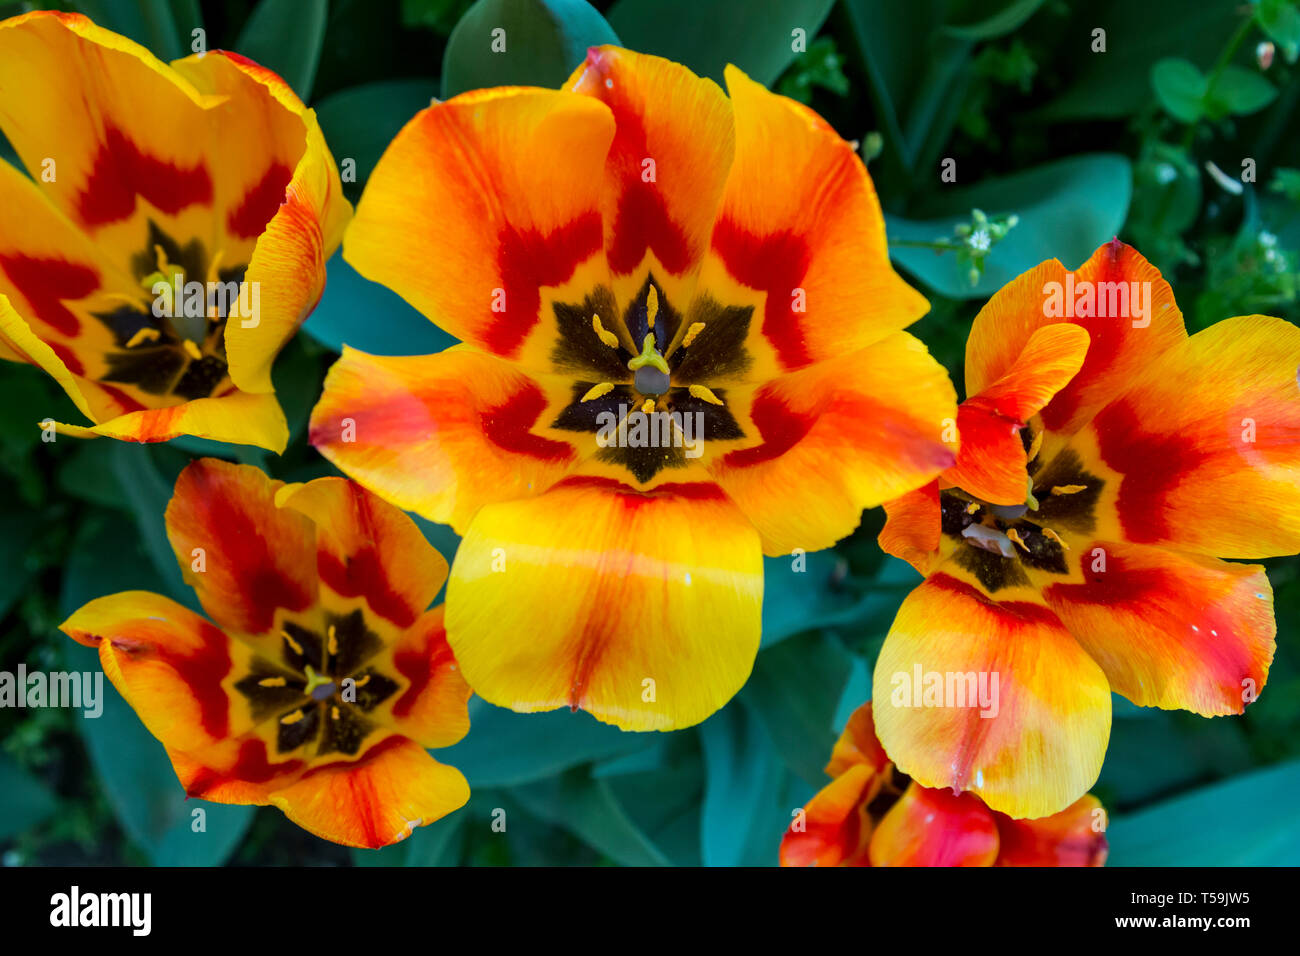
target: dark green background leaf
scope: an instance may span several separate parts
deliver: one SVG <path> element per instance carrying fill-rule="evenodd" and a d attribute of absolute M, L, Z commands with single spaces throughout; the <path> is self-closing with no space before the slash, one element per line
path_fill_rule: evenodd
<path fill-rule="evenodd" d="M 806 44 L 810 44 L 831 10 L 833 0 L 663 0 L 619 0 L 610 8 L 609 21 L 628 48 L 675 60 L 721 83 L 726 64 L 734 64 L 758 82 L 770 86 L 796 57 L 793 30 L 804 29 Z"/>
<path fill-rule="evenodd" d="M 354 201 L 359 198 L 361 189 L 391 140 L 416 113 L 429 106 L 439 89 L 439 82 L 432 78 L 415 78 L 367 84 L 340 91 L 322 99 L 314 105 L 318 120 L 336 161 L 341 164 L 350 159 L 355 160 L 357 183 L 344 185 L 345 190 Z M 329 278 L 334 279 L 332 268 Z"/>
<path fill-rule="evenodd" d="M 941 192 L 918 207 L 917 218 L 886 217 L 889 240 L 931 241 L 951 234 L 955 224 L 968 220 L 970 208 L 981 208 L 986 214 L 1016 213 L 1020 222 L 988 255 L 982 277 L 973 287 L 952 253 L 938 255 L 931 249 L 891 246 L 891 259 L 932 289 L 951 298 L 986 298 L 1012 279 L 1046 259 L 1059 258 L 1071 270 L 1087 259 L 1099 246 L 1120 232 L 1131 197 L 1131 168 L 1127 158 L 1113 154 L 1079 155 L 1015 174 Z"/>
<path fill-rule="evenodd" d="M 339 251 L 329 261 L 326 288 L 319 305 L 304 325 L 304 330 L 320 342 L 337 351 L 345 344 L 369 353 L 384 355 L 421 355 L 439 352 L 455 343 L 455 339 L 435 325 L 388 288 L 363 277 L 347 263 Z"/>
<path fill-rule="evenodd" d="M 325 33 L 328 11 L 328 0 L 260 0 L 240 34 L 235 48 L 237 52 L 278 73 L 305 102 L 310 100 Z"/>
<path fill-rule="evenodd" d="M 488 786 L 513 786 L 547 777 L 579 764 L 641 749 L 655 742 L 655 734 L 625 733 L 610 725 L 600 723 L 586 713 L 561 710 L 538 714 L 518 714 L 474 697 L 470 703 L 471 732 L 463 741 L 452 747 L 435 752 L 438 760 L 456 767 L 464 773 L 472 788 Z"/>
<path fill-rule="evenodd" d="M 1156 805 L 1133 814 L 1113 818 L 1106 834 L 1110 845 L 1109 866 L 1268 866 L 1293 865 L 1300 856 L 1300 815 L 1295 812 L 1295 795 L 1300 788 L 1300 760 L 1242 775 Z"/>
<path fill-rule="evenodd" d="M 28 773 L 9 756 L 0 754 L 0 840 L 6 840 L 42 822 L 58 809 L 55 795 L 41 782 Z"/>
<path fill-rule="evenodd" d="M 469 90 L 492 86 L 523 85 L 558 88 L 583 61 L 588 47 L 621 43 L 612 28 L 586 0 L 479 0 L 461 19 L 448 40 L 442 77 L 443 99 Z M 505 49 L 497 53 L 493 48 L 495 30 L 504 30 Z"/>
<path fill-rule="evenodd" d="M 1208 80 L 1195 65 L 1182 58 L 1166 58 L 1156 63 L 1152 68 L 1151 81 L 1157 98 L 1164 109 L 1174 118 L 1186 123 L 1196 122 L 1205 112 L 1205 99 L 1208 87 Z"/>

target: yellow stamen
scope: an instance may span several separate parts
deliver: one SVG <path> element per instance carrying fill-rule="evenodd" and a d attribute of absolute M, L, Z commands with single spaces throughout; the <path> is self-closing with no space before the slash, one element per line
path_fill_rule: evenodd
<path fill-rule="evenodd" d="M 305 715 L 303 711 L 299 709 L 280 719 L 280 723 L 284 725 L 292 725 L 302 720 Z"/>
<path fill-rule="evenodd" d="M 647 398 L 641 407 L 642 414 L 650 414 L 655 411 L 656 404 L 654 399 Z"/>
<path fill-rule="evenodd" d="M 593 400 L 602 397 L 612 391 L 614 387 L 612 383 L 599 383 L 586 392 L 580 401 L 584 402 Z"/>
<path fill-rule="evenodd" d="M 213 257 L 209 266 L 207 278 L 211 282 L 219 281 L 219 268 L 225 251 L 219 248 Z"/>
<path fill-rule="evenodd" d="M 286 685 L 286 680 L 282 677 L 272 677 L 263 679 L 258 682 L 258 685 L 264 687 L 281 687 Z"/>
<path fill-rule="evenodd" d="M 209 290 L 220 282 L 220 264 L 225 250 L 217 250 L 209 265 L 207 277 Z M 219 312 L 216 301 L 209 300 L 206 309 L 206 317 L 210 320 L 215 320 L 220 318 Z"/>
<path fill-rule="evenodd" d="M 1039 453 L 1043 443 L 1045 432 L 1040 431 L 1034 437 L 1027 455 L 1027 460 L 1031 461 L 1035 459 Z"/>
<path fill-rule="evenodd" d="M 713 393 L 708 387 L 696 384 L 691 384 L 688 389 L 689 393 L 696 398 L 715 405 L 722 405 L 725 403 Z"/>
<path fill-rule="evenodd" d="M 296 654 L 303 655 L 303 647 L 285 630 L 281 630 L 281 636 L 285 641 Z"/>
<path fill-rule="evenodd" d="M 707 325 L 703 322 L 695 322 L 690 325 L 681 343 L 681 347 L 689 347 Z"/>
<path fill-rule="evenodd" d="M 354 686 L 358 688 L 366 685 L 369 682 L 371 675 L 367 674 L 361 678 L 356 680 Z"/>
<path fill-rule="evenodd" d="M 598 315 L 593 313 L 592 320 L 593 329 L 600 339 L 602 343 L 611 348 L 616 348 L 620 345 L 617 336 L 604 328 Z"/>
<path fill-rule="evenodd" d="M 144 342 L 152 342 L 158 340 L 161 336 L 160 330 L 148 326 L 138 329 L 125 344 L 126 349 L 133 348 Z"/>
<path fill-rule="evenodd" d="M 980 506 L 978 502 L 972 502 L 967 505 L 965 510 L 966 514 L 974 514 L 978 510 Z"/>
<path fill-rule="evenodd" d="M 1030 550 L 1020 536 L 1018 530 L 1015 528 L 1010 528 L 1005 532 L 1008 539 L 1012 541 L 1028 553 Z"/>
<path fill-rule="evenodd" d="M 340 719 L 340 711 L 337 705 L 331 706 L 331 715 L 332 719 L 336 721 Z"/>
<path fill-rule="evenodd" d="M 656 288 L 651 284 L 648 291 L 647 300 L 647 316 L 648 326 L 651 330 L 655 327 L 655 323 L 659 307 L 658 296 Z"/>
<path fill-rule="evenodd" d="M 328 653 L 335 656 L 338 652 L 338 645 L 335 625 L 330 625 L 328 629 Z"/>
<path fill-rule="evenodd" d="M 1053 530 L 1045 527 L 1042 530 L 1043 535 L 1058 544 L 1065 550 L 1070 550 L 1069 545 Z"/>
<path fill-rule="evenodd" d="M 194 342 L 189 339 L 185 339 L 182 344 L 185 352 L 194 360 L 200 360 L 202 357 L 202 353 Z"/>
<path fill-rule="evenodd" d="M 1083 485 L 1071 484 L 1073 485 L 1053 486 L 1051 490 L 1052 494 L 1065 495 L 1071 495 L 1086 490 L 1087 486 Z"/>
<path fill-rule="evenodd" d="M 174 271 L 161 244 L 155 244 L 154 247 L 158 271 L 170 275 Z"/>

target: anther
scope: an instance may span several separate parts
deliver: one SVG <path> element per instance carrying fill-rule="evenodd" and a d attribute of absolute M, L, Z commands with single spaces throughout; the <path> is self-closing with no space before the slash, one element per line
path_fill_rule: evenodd
<path fill-rule="evenodd" d="M 648 291 L 647 298 L 647 316 L 648 328 L 654 329 L 659 306 L 657 290 L 653 284 L 651 284 Z"/>
<path fill-rule="evenodd" d="M 172 267 L 161 244 L 154 244 L 154 249 L 156 260 L 158 270 L 165 273 L 171 273 Z"/>
<path fill-rule="evenodd" d="M 158 340 L 161 336 L 160 330 L 146 326 L 137 330 L 125 344 L 125 348 L 133 348 L 145 342 L 152 342 Z"/>
<path fill-rule="evenodd" d="M 299 655 L 303 655 L 303 647 L 289 634 L 287 630 L 282 630 L 281 635 L 284 640 L 294 652 Z"/>
<path fill-rule="evenodd" d="M 1054 531 L 1050 528 L 1045 527 L 1041 529 L 1044 536 L 1056 543 L 1065 550 L 1070 550 L 1069 545 Z"/>
<path fill-rule="evenodd" d="M 641 408 L 642 413 L 647 415 L 653 413 L 656 407 L 655 399 L 647 398 L 642 405 Z"/>
<path fill-rule="evenodd" d="M 602 397 L 612 391 L 614 387 L 611 383 L 606 382 L 597 384 L 588 390 L 580 400 L 582 402 L 587 402 Z"/>
<path fill-rule="evenodd" d="M 1054 486 L 1050 489 L 1052 494 L 1061 495 L 1070 495 L 1084 491 L 1087 487 L 1086 485 L 1072 484 L 1070 485 Z"/>
<path fill-rule="evenodd" d="M 618 348 L 619 343 L 617 336 L 604 328 L 597 313 L 592 315 L 592 323 L 593 329 L 602 342 L 602 343 L 611 348 Z"/>
<path fill-rule="evenodd" d="M 1027 554 L 1031 551 L 1025 542 L 1024 542 L 1016 528 L 1009 528 L 1005 533 L 1007 538 L 1023 549 Z"/>
<path fill-rule="evenodd" d="M 681 347 L 689 347 L 698 336 L 704 329 L 706 324 L 703 322 L 695 322 L 690 325 L 681 343 Z"/>
<path fill-rule="evenodd" d="M 209 281 L 214 282 L 219 281 L 220 277 L 219 267 L 224 255 L 224 249 L 217 250 L 210 263 L 207 277 Z"/>
<path fill-rule="evenodd" d="M 713 393 L 708 387 L 696 384 L 692 384 L 688 388 L 689 393 L 696 398 L 712 404 L 721 406 L 725 403 Z"/>
<path fill-rule="evenodd" d="M 184 339 L 182 344 L 185 352 L 195 361 L 202 359 L 202 353 L 194 342 L 189 339 Z"/>
<path fill-rule="evenodd" d="M 299 709 L 281 718 L 280 723 L 284 725 L 292 725 L 302 720 L 305 716 L 303 711 Z"/>
<path fill-rule="evenodd" d="M 258 681 L 258 685 L 262 687 L 281 687 L 286 685 L 286 680 L 282 677 L 270 677 Z"/>

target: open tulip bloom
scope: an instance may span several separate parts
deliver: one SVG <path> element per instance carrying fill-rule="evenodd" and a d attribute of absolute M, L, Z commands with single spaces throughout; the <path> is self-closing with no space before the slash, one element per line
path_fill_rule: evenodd
<path fill-rule="evenodd" d="M 53 424 L 63 434 L 159 442 L 182 434 L 284 450 L 289 432 L 269 377 L 273 359 L 321 297 L 327 261 L 351 212 L 314 115 L 277 75 L 237 55 L 218 51 L 163 64 L 141 47 L 74 14 L 35 12 L 0 22 L 0 125 L 32 177 L 0 160 L 0 358 L 29 362 L 50 373 L 92 425 Z"/>
<path fill-rule="evenodd" d="M 560 91 L 505 87 L 468 93 L 422 111 L 399 133 L 373 172 L 344 242 L 344 255 L 363 275 L 388 285 L 464 344 L 430 357 L 379 357 L 345 349 L 312 416 L 311 441 L 346 473 L 396 504 L 453 527 L 464 536 L 448 586 L 448 636 L 469 682 L 488 701 L 526 712 L 573 706 L 629 730 L 670 729 L 699 723 L 743 685 L 758 650 L 764 555 L 826 548 L 855 529 L 862 510 L 920 486 L 954 461 L 941 424 L 955 413 L 955 395 L 944 371 L 904 329 L 928 307 L 890 268 L 880 207 L 861 160 L 818 116 L 728 68 L 728 92 L 671 62 L 614 48 L 598 48 Z"/>
<path fill-rule="evenodd" d="M 463 774 L 426 753 L 458 742 L 468 730 L 468 691 L 445 639 L 442 606 L 428 609 L 446 578 L 447 566 L 409 517 L 353 483 L 336 477 L 286 485 L 251 467 L 202 458 L 182 471 L 166 515 L 168 534 L 182 568 L 212 622 L 166 597 L 138 590 L 92 600 L 61 625 L 67 635 L 98 650 L 104 673 L 162 743 L 187 794 L 221 803 L 275 805 L 299 826 L 334 842 L 368 848 L 386 846 L 464 805 L 470 794 Z"/>
<path fill-rule="evenodd" d="M 786 833 L 779 852 L 782 866 L 1101 866 L 1106 859 L 1105 813 L 1096 797 L 1085 795 L 1061 812 L 1037 820 L 1018 820 L 991 810 L 974 794 L 926 788 L 900 774 L 880 745 L 873 728 L 872 706 L 869 701 L 854 712 L 835 746 L 825 772 L 834 779 L 808 802 Z"/>
<path fill-rule="evenodd" d="M 1257 315 L 1230 318 L 1189 337 L 1167 282 L 1135 250 L 1117 241 L 1102 246 L 1074 275 L 1053 259 L 1015 279 L 992 298 L 973 323 L 966 350 L 966 399 L 959 410 L 960 455 L 938 481 L 887 504 L 882 548 L 911 562 L 927 578 L 904 601 L 884 644 L 874 674 L 875 728 L 894 765 L 924 787 L 974 791 L 992 809 L 1018 817 L 1041 817 L 1071 806 L 1096 781 L 1109 737 L 1112 690 L 1138 705 L 1187 710 L 1206 716 L 1241 713 L 1265 685 L 1275 646 L 1272 590 L 1261 566 L 1223 561 L 1294 554 L 1300 547 L 1300 387 L 1300 329 L 1282 320 Z M 994 692 L 990 701 L 974 701 L 975 685 Z"/>

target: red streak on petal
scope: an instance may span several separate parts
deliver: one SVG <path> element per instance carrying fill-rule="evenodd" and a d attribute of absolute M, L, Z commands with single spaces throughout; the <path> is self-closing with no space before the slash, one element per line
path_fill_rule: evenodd
<path fill-rule="evenodd" d="M 763 440 L 762 444 L 728 453 L 723 460 L 726 467 L 748 467 L 778 458 L 797 444 L 813 426 L 816 417 L 798 414 L 778 398 L 770 394 L 761 393 L 756 397 L 751 410 L 751 417 Z"/>
<path fill-rule="evenodd" d="M 1143 430 L 1141 417 L 1128 400 L 1119 400 L 1104 408 L 1094 420 L 1102 460 L 1122 475 L 1117 500 L 1117 511 L 1128 540 L 1139 543 L 1156 543 L 1169 540 L 1172 530 L 1164 498 L 1179 485 L 1181 475 L 1199 464 L 1206 456 L 1189 437 L 1178 434 L 1152 434 Z"/>
<path fill-rule="evenodd" d="M 1091 547 L 1078 554 L 1083 583 L 1054 583 L 1044 590 L 1045 597 L 1066 604 L 1087 605 L 1128 611 L 1148 621 L 1156 628 L 1168 631 L 1174 618 L 1186 628 L 1181 634 L 1167 633 L 1168 646 L 1197 660 L 1205 673 L 1215 675 L 1225 699 L 1239 699 L 1243 678 L 1264 682 L 1259 660 L 1252 659 L 1248 628 L 1227 610 L 1234 602 L 1233 592 L 1210 595 L 1192 585 L 1171 568 L 1138 566 L 1111 551 L 1107 554 L 1105 571 L 1095 571 Z"/>
<path fill-rule="evenodd" d="M 228 697 L 220 682 L 230 673 L 231 665 L 227 637 L 221 630 L 204 620 L 199 627 L 200 646 L 197 650 L 184 654 L 158 644 L 128 637 L 111 638 L 112 648 L 135 661 L 155 658 L 172 668 L 191 691 L 200 708 L 200 721 L 205 732 L 213 738 L 225 738 L 229 728 Z"/>
<path fill-rule="evenodd" d="M 491 311 L 492 302 L 485 303 L 487 314 L 483 335 L 489 350 L 507 357 L 514 357 L 532 329 L 538 322 L 542 287 L 560 286 L 571 277 L 578 266 L 601 248 L 601 220 L 598 212 L 592 211 L 547 234 L 534 230 L 520 231 L 507 225 L 499 237 L 498 266 L 505 295 L 505 310 L 498 312 Z"/>
<path fill-rule="evenodd" d="M 400 675 L 408 680 L 409 686 L 395 702 L 392 711 L 394 717 L 403 718 L 408 716 L 430 683 L 434 674 L 440 672 L 455 661 L 445 638 L 445 629 L 439 626 L 426 634 L 423 641 L 417 648 L 400 651 L 394 654 L 394 665 Z"/>
<path fill-rule="evenodd" d="M 1063 629 L 1063 625 L 1050 609 L 1042 605 L 1026 601 L 999 601 L 989 597 L 977 588 L 965 582 L 944 573 L 938 573 L 927 579 L 926 584 L 969 597 L 998 612 L 1015 617 L 1029 624 L 1039 624 L 1057 629 Z"/>
<path fill-rule="evenodd" d="M 1088 349 L 1080 370 L 1068 384 L 1061 389 L 1041 411 L 1042 420 L 1046 429 L 1050 431 L 1062 428 L 1077 409 L 1079 402 L 1078 388 L 1081 384 L 1094 381 L 1098 373 L 1110 367 L 1115 360 L 1131 331 L 1126 319 L 1113 316 L 1074 317 L 1067 320 L 1086 329 L 1090 337 Z M 1106 247 L 1107 252 L 1096 275 L 1092 281 L 1096 283 L 1126 283 L 1132 279 L 1123 268 L 1122 259 L 1126 246 L 1114 238 Z"/>
<path fill-rule="evenodd" d="M 670 216 L 665 199 L 656 182 L 645 182 L 642 163 L 656 154 L 650 146 L 642 112 L 645 107 L 627 97 L 628 84 L 613 76 L 612 61 L 598 49 L 590 48 L 587 57 L 587 69 L 597 78 L 588 90 L 609 107 L 615 118 L 615 135 L 608 154 L 608 173 L 621 190 L 616 206 L 608 255 L 611 271 L 627 275 L 640 265 L 648 252 L 653 252 L 664 268 L 676 276 L 684 273 L 696 258 L 684 231 Z M 656 166 L 656 180 L 661 170 Z"/>
<path fill-rule="evenodd" d="M 609 263 L 612 271 L 619 274 L 629 274 L 642 262 L 648 252 L 652 252 L 669 273 L 679 275 L 687 271 L 693 260 L 684 232 L 670 217 L 662 193 L 655 188 L 655 184 L 643 182 L 638 176 L 627 183 L 617 205 L 609 251 Z"/>
<path fill-rule="evenodd" d="M 241 238 L 252 238 L 260 235 L 285 200 L 285 192 L 292 178 L 292 170 L 284 164 L 277 162 L 271 166 L 257 183 L 248 191 L 239 205 L 231 210 L 227 218 L 227 226 L 233 234 Z"/>
<path fill-rule="evenodd" d="M 536 385 L 529 383 L 505 403 L 482 413 L 481 420 L 485 436 L 494 444 L 506 451 L 549 461 L 567 461 L 574 456 L 574 449 L 565 442 L 536 435 L 529 431 L 546 407 L 546 398 Z"/>
<path fill-rule="evenodd" d="M 37 318 L 62 335 L 73 337 L 80 333 L 81 323 L 62 302 L 81 300 L 99 288 L 98 273 L 90 267 L 60 259 L 36 258 L 20 255 L 0 255 L 0 268 L 8 277 L 20 295 L 28 301 Z"/>
<path fill-rule="evenodd" d="M 55 342 L 47 342 L 47 344 L 72 375 L 84 375 L 84 366 L 72 350 L 63 344 Z"/>
<path fill-rule="evenodd" d="M 211 203 L 213 194 L 212 182 L 206 167 L 201 163 L 187 168 L 145 154 L 125 135 L 115 127 L 107 126 L 90 174 L 77 203 L 79 216 L 86 225 L 97 226 L 128 218 L 135 212 L 137 197 L 142 197 L 163 213 L 171 215 L 191 205 Z"/>
<path fill-rule="evenodd" d="M 265 742 L 256 738 L 243 741 L 235 763 L 229 771 L 221 772 L 207 767 L 199 772 L 186 788 L 187 796 L 202 798 L 207 793 L 224 784 L 232 782 L 265 783 L 278 776 L 297 773 L 304 765 L 304 761 L 296 759 L 274 764 L 269 761 Z"/>
<path fill-rule="evenodd" d="M 357 485 L 349 484 L 354 503 L 361 539 L 367 543 L 352 554 L 341 559 L 324 550 L 318 551 L 318 572 L 323 583 L 344 598 L 362 597 L 375 613 L 401 627 L 408 627 L 413 624 L 421 608 L 412 608 L 403 597 L 392 588 L 385 568 L 375 545 L 375 525 L 369 497 Z"/>
<path fill-rule="evenodd" d="M 414 622 L 415 613 L 389 585 L 385 570 L 374 548 L 365 548 L 341 561 L 333 555 L 322 552 L 318 558 L 318 569 L 323 582 L 342 597 L 362 596 L 375 613 L 404 628 Z"/>
<path fill-rule="evenodd" d="M 615 479 L 599 476 L 575 476 L 564 479 L 554 487 L 559 488 L 585 487 L 603 489 L 619 496 L 626 507 L 637 507 L 658 498 L 680 498 L 690 500 L 723 500 L 727 497 L 718 485 L 706 482 L 665 483 L 646 490 L 638 490 Z"/>
<path fill-rule="evenodd" d="M 806 313 L 796 313 L 794 291 L 800 287 L 810 263 L 807 243 L 800 237 L 788 231 L 759 236 L 744 229 L 730 219 L 722 218 L 715 226 L 711 244 L 733 278 L 748 287 L 767 293 L 762 331 L 776 350 L 785 368 L 790 369 L 810 364 L 811 357 L 804 335 L 804 325 L 808 319 Z"/>
<path fill-rule="evenodd" d="M 120 388 L 104 383 L 99 383 L 99 388 L 122 406 L 122 414 L 145 410 L 147 407 L 133 398 Z"/>
<path fill-rule="evenodd" d="M 260 527 L 239 501 L 227 497 L 231 487 L 207 470 L 191 468 L 193 485 L 187 492 L 196 522 L 213 536 L 209 551 L 218 554 L 234 580 L 237 593 L 222 596 L 237 606 L 242 613 L 244 627 L 252 634 L 268 633 L 274 625 L 276 608 L 303 611 L 312 604 L 314 597 L 297 581 L 278 567 L 276 557 L 277 543 L 266 538 L 266 530 Z"/>

